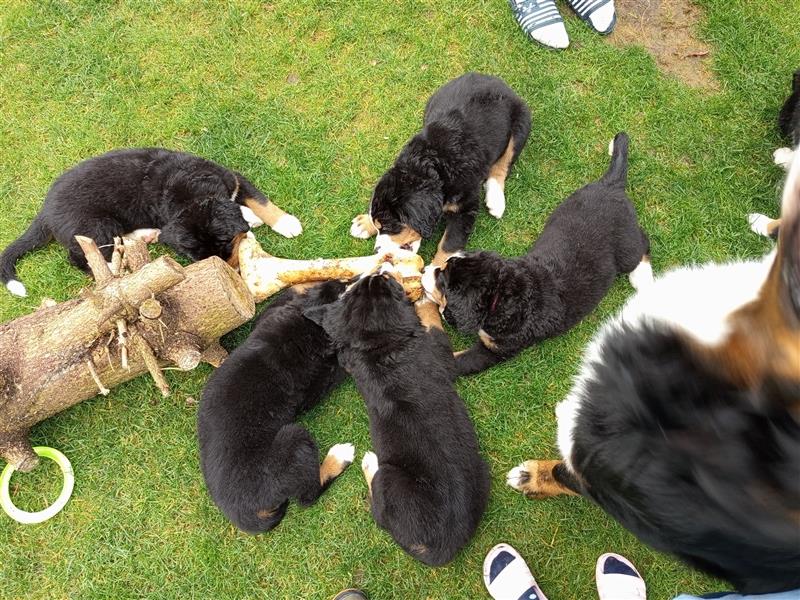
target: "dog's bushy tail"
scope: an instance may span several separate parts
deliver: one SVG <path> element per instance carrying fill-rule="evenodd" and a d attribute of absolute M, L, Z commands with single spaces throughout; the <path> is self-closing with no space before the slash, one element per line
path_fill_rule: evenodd
<path fill-rule="evenodd" d="M 624 132 L 619 132 L 612 141 L 609 147 L 609 152 L 612 158 L 609 168 L 602 178 L 602 181 L 607 184 L 620 186 L 624 189 L 627 182 L 628 156 L 629 136 Z"/>
<path fill-rule="evenodd" d="M 17 261 L 24 255 L 32 250 L 43 246 L 52 238 L 52 234 L 41 217 L 37 216 L 27 230 L 16 240 L 9 245 L 0 256 L 0 279 L 12 294 L 23 296 L 27 295 L 24 285 L 16 279 L 17 275 L 15 266 Z"/>

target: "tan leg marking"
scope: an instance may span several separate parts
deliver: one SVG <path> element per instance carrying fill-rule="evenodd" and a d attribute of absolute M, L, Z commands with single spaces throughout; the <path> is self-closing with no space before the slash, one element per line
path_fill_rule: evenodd
<path fill-rule="evenodd" d="M 774 220 L 767 224 L 767 234 L 771 237 L 775 237 L 775 231 L 780 228 L 781 222 L 781 218 Z"/>
<path fill-rule="evenodd" d="M 291 286 L 291 290 L 298 294 L 305 294 L 311 289 L 321 284 L 321 281 L 317 281 L 313 282 L 309 282 L 296 284 Z"/>
<path fill-rule="evenodd" d="M 560 495 L 579 495 L 557 481 L 553 475 L 553 469 L 562 462 L 557 460 L 530 460 L 522 463 L 523 470 L 516 486 L 527 498 L 542 499 Z"/>
<path fill-rule="evenodd" d="M 350 465 L 352 461 L 346 461 L 330 453 L 324 458 L 324 459 L 320 467 L 320 484 L 324 486 L 325 484 L 339 476 Z"/>
<path fill-rule="evenodd" d="M 504 184 L 507 177 L 514 152 L 514 141 L 512 136 L 509 141 L 506 149 L 499 159 L 491 166 L 488 179 L 495 179 L 500 185 L 502 190 L 504 188 Z"/>
<path fill-rule="evenodd" d="M 256 516 L 260 519 L 268 519 L 272 517 L 277 512 L 277 508 L 272 509 L 262 509 L 256 512 Z"/>
<path fill-rule="evenodd" d="M 246 198 L 244 201 L 244 205 L 249 208 L 266 224 L 271 227 L 275 225 L 281 217 L 282 217 L 288 214 L 269 200 L 265 205 L 252 198 Z"/>
<path fill-rule="evenodd" d="M 482 329 L 480 329 L 478 335 L 480 340 L 483 345 L 491 351 L 496 352 L 497 350 L 497 346 L 493 338 L 487 333 Z"/>
<path fill-rule="evenodd" d="M 450 253 L 443 250 L 443 246 L 445 243 L 447 236 L 447 231 L 446 229 L 437 247 L 437 251 L 434 257 L 431 262 L 432 265 L 442 268 L 445 266 L 447 259 L 454 253 Z"/>
<path fill-rule="evenodd" d="M 443 212 L 452 213 L 456 213 L 460 212 L 460 208 L 458 204 L 453 202 L 448 202 L 443 205 Z"/>
<path fill-rule="evenodd" d="M 422 325 L 428 330 L 435 328 L 441 330 L 443 329 L 438 305 L 434 302 L 424 297 L 423 298 L 415 302 L 415 311 Z"/>

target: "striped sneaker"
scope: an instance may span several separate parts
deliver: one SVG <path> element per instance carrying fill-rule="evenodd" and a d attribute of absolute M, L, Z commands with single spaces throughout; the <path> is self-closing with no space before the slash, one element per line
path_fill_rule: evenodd
<path fill-rule="evenodd" d="M 509 0 L 515 18 L 524 32 L 534 40 L 548 47 L 562 49 L 569 47 L 569 38 L 562 18 L 553 0 Z"/>
<path fill-rule="evenodd" d="M 614 0 L 566 0 L 569 5 L 578 16 L 600 34 L 606 35 L 612 32 L 616 24 L 616 17 L 614 4 Z"/>

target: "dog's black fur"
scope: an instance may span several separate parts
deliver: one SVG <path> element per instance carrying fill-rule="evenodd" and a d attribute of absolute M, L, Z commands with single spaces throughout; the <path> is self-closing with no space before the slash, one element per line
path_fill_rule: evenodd
<path fill-rule="evenodd" d="M 454 389 L 455 374 L 451 346 L 445 333 L 435 327 L 428 331 L 421 324 L 401 285 L 387 275 L 373 275 L 358 282 L 349 289 L 338 303 L 307 311 L 307 315 L 321 323 L 338 349 L 340 362 L 352 376 L 367 405 L 372 443 L 380 466 L 372 482 L 372 513 L 378 525 L 387 530 L 404 550 L 427 565 L 436 566 L 448 563 L 473 535 L 487 504 L 490 482 L 488 467 L 479 454 L 477 438 L 463 402 Z"/>
<path fill-rule="evenodd" d="M 800 68 L 793 75 L 793 79 L 792 92 L 785 102 L 779 114 L 778 122 L 779 128 L 783 136 L 790 140 L 793 148 L 797 148 L 800 143 Z"/>
<path fill-rule="evenodd" d="M 573 431 L 572 463 L 580 481 L 561 481 L 565 485 L 590 498 L 644 542 L 660 550 L 670 552 L 695 567 L 731 582 L 741 594 L 759 594 L 800 588 L 800 421 L 795 410 L 800 393 L 799 382 L 770 378 L 755 390 L 737 387 L 704 366 L 680 334 L 648 327 L 636 330 L 624 328 L 606 338 L 594 376 L 581 391 L 580 409 Z"/>
<path fill-rule="evenodd" d="M 238 206 L 248 197 L 267 204 L 268 199 L 242 175 L 195 155 L 158 148 L 117 150 L 83 161 L 60 176 L 51 187 L 41 210 L 27 231 L 7 248 L 0 257 L 0 279 L 5 283 L 16 278 L 15 263 L 20 257 L 54 238 L 68 249 L 70 262 L 88 272 L 86 258 L 74 238 L 78 234 L 94 239 L 107 261 L 111 258 L 113 238 L 138 229 L 152 228 L 161 230 L 159 240 L 194 261 L 216 255 L 226 260 L 230 258 L 234 238 L 250 229 Z M 239 185 L 235 203 L 229 201 Z"/>
<path fill-rule="evenodd" d="M 491 252 L 471 252 L 449 258 L 444 268 L 435 270 L 435 285 L 446 301 L 443 315 L 450 324 L 464 332 L 475 333 L 481 330 L 492 339 L 492 349 L 480 341 L 456 358 L 458 373 L 463 375 L 478 372 L 509 358 L 538 341 L 564 333 L 595 308 L 607 292 L 618 274 L 631 272 L 649 252 L 648 237 L 638 224 L 635 209 L 626 195 L 628 136 L 622 132 L 615 137 L 611 166 L 602 178 L 578 190 L 560 204 L 549 218 L 542 233 L 528 253 L 523 257 L 508 259 Z"/>
<path fill-rule="evenodd" d="M 444 216 L 446 220 L 445 251 L 454 252 L 465 247 L 467 239 L 473 229 L 479 207 L 480 187 L 487 178 L 490 168 L 504 154 L 510 139 L 514 139 L 513 165 L 526 143 L 531 128 L 531 114 L 526 104 L 502 79 L 477 73 L 467 73 L 445 84 L 428 100 L 423 117 L 423 129 L 406 144 L 393 165 L 379 180 L 372 196 L 370 213 L 374 221 L 380 222 L 380 234 L 398 234 L 406 225 L 426 239 L 432 236 L 439 220 Z M 450 204 L 450 211 L 443 212 L 444 203 Z"/>
<path fill-rule="evenodd" d="M 339 365 L 333 347 L 321 327 L 303 316 L 304 309 L 333 302 L 344 289 L 344 283 L 332 281 L 319 285 L 302 294 L 289 290 L 282 293 L 260 316 L 251 334 L 210 377 L 203 391 L 198 420 L 198 431 L 201 467 L 211 497 L 229 519 L 241 530 L 254 534 L 273 529 L 283 519 L 290 498 L 295 498 L 302 505 L 313 504 L 328 484 L 320 484 L 320 465 L 317 446 L 310 433 L 295 421 L 298 415 L 312 408 L 343 380 L 346 374 Z"/>

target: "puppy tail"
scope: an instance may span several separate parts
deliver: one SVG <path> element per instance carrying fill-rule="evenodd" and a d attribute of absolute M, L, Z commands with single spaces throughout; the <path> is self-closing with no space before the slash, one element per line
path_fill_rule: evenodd
<path fill-rule="evenodd" d="M 604 183 L 612 185 L 617 185 L 624 188 L 627 182 L 628 158 L 628 152 L 629 140 L 628 135 L 624 132 L 619 132 L 612 141 L 609 147 L 609 152 L 612 156 L 609 168 L 601 179 Z"/>
<path fill-rule="evenodd" d="M 24 285 L 16 279 L 17 276 L 15 266 L 19 258 L 34 249 L 44 246 L 52 238 L 52 234 L 41 218 L 37 216 L 27 230 L 16 240 L 9 245 L 0 256 L 0 279 L 12 294 L 23 297 L 27 295 Z"/>

